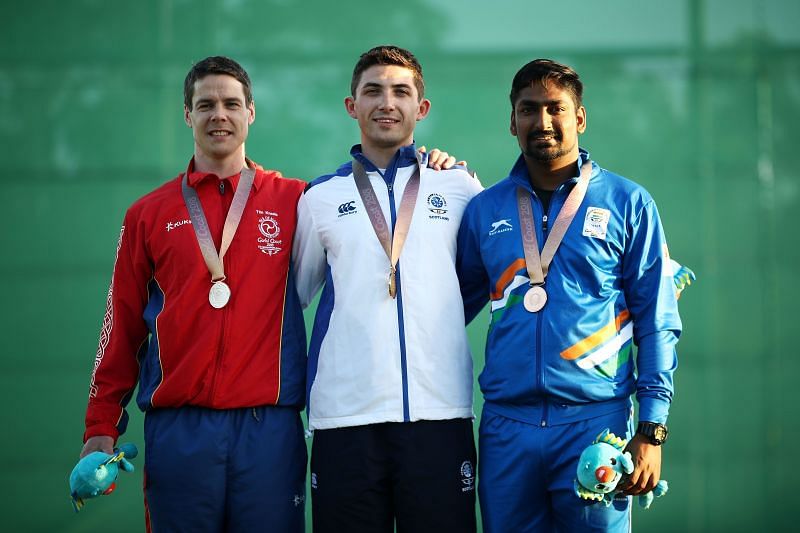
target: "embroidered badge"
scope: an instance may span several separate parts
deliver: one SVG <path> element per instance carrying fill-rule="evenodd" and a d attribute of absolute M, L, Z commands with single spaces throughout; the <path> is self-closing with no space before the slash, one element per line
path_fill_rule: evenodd
<path fill-rule="evenodd" d="M 604 240 L 606 240 L 607 228 L 610 217 L 610 211 L 606 209 L 595 207 L 588 207 L 583 228 L 583 235 Z"/>
<path fill-rule="evenodd" d="M 460 469 L 461 479 L 462 485 L 463 483 L 462 492 L 473 491 L 475 482 L 474 469 L 471 461 L 468 460 L 463 462 Z"/>
<path fill-rule="evenodd" d="M 282 240 L 277 239 L 281 231 L 277 220 L 278 214 L 273 212 L 268 211 L 256 210 L 257 214 L 260 215 L 258 219 L 258 229 L 262 236 L 258 238 L 258 249 L 263 253 L 271 256 L 276 254 L 282 250 L 281 246 Z"/>
<path fill-rule="evenodd" d="M 489 236 L 492 236 L 498 233 L 509 232 L 513 230 L 513 226 L 510 222 L 510 219 L 501 219 L 491 224 L 491 228 L 488 233 Z"/>

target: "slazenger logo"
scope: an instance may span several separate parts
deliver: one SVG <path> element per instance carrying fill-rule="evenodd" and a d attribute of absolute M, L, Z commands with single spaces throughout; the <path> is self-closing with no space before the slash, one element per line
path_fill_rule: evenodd
<path fill-rule="evenodd" d="M 491 228 L 488 234 L 492 236 L 498 233 L 508 232 L 513 230 L 513 227 L 509 219 L 502 219 L 492 223 Z"/>
<path fill-rule="evenodd" d="M 351 201 L 340 204 L 338 207 L 338 213 L 339 213 L 338 217 L 340 218 L 347 215 L 353 214 L 356 212 L 355 201 Z"/>
<path fill-rule="evenodd" d="M 474 491 L 474 484 L 475 480 L 474 473 L 474 469 L 471 461 L 468 460 L 463 462 L 460 468 L 461 481 L 464 486 L 462 488 L 462 492 Z"/>
<path fill-rule="evenodd" d="M 258 238 L 258 248 L 261 252 L 270 256 L 274 255 L 282 250 L 282 240 L 277 239 L 281 230 L 277 219 L 278 214 L 270 211 L 256 210 L 256 212 L 259 216 L 258 221 L 258 229 L 262 236 Z"/>
<path fill-rule="evenodd" d="M 167 223 L 165 227 L 167 232 L 171 231 L 171 230 L 187 224 L 191 224 L 191 220 L 187 219 L 183 219 L 185 220 L 181 220 L 173 222 L 172 221 L 168 222 Z"/>

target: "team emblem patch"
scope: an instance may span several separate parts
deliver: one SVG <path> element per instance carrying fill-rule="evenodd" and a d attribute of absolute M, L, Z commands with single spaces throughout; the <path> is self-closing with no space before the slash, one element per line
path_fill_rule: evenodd
<path fill-rule="evenodd" d="M 436 193 L 432 193 L 427 198 L 427 204 L 429 211 L 430 211 L 436 214 L 443 214 L 447 213 L 447 203 L 444 197 Z"/>
<path fill-rule="evenodd" d="M 258 229 L 262 236 L 258 238 L 258 248 L 261 252 L 270 256 L 277 254 L 282 250 L 282 241 L 277 238 L 280 234 L 281 230 L 277 218 L 279 214 L 269 211 L 255 210 L 259 216 L 258 221 Z"/>
<path fill-rule="evenodd" d="M 610 212 L 609 210 L 597 207 L 588 207 L 584 222 L 583 231 L 583 235 L 604 240 L 606 239 L 607 229 L 608 223 L 610 219 Z"/>
<path fill-rule="evenodd" d="M 461 481 L 464 486 L 462 488 L 462 492 L 466 492 L 474 490 L 475 477 L 473 465 L 472 465 L 471 461 L 468 460 L 463 462 L 460 468 Z"/>

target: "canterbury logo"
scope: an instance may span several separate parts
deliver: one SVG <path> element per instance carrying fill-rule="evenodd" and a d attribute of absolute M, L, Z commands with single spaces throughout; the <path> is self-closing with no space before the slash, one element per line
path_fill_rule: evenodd
<path fill-rule="evenodd" d="M 347 214 L 351 212 L 356 210 L 356 207 L 354 205 L 355 201 L 352 201 L 341 204 L 338 208 L 338 212 L 341 214 Z"/>

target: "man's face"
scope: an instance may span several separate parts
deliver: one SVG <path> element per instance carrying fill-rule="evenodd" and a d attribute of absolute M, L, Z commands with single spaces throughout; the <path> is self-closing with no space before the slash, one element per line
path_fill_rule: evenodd
<path fill-rule="evenodd" d="M 192 109 L 184 108 L 184 120 L 193 130 L 195 151 L 211 159 L 223 159 L 235 153 L 240 149 L 247 137 L 249 126 L 255 119 L 254 103 L 246 105 L 243 85 L 232 76 L 214 74 L 205 77 L 195 82 L 192 100 Z"/>
<path fill-rule="evenodd" d="M 420 100 L 418 91 L 415 85 L 412 71 L 404 67 L 393 65 L 374 65 L 363 72 L 357 86 L 355 97 L 346 97 L 345 104 L 348 114 L 357 120 L 361 131 L 362 143 L 379 148 L 397 148 L 410 144 L 413 140 L 413 134 L 416 122 L 423 119 L 430 109 L 430 102 L 426 99 Z"/>
<path fill-rule="evenodd" d="M 517 137 L 520 148 L 527 158 L 542 162 L 569 163 L 578 157 L 578 135 L 584 132 L 586 127 L 586 112 L 583 106 L 576 109 L 575 104 L 569 92 L 551 82 L 546 90 L 539 82 L 520 91 L 511 114 L 511 134 Z"/>

